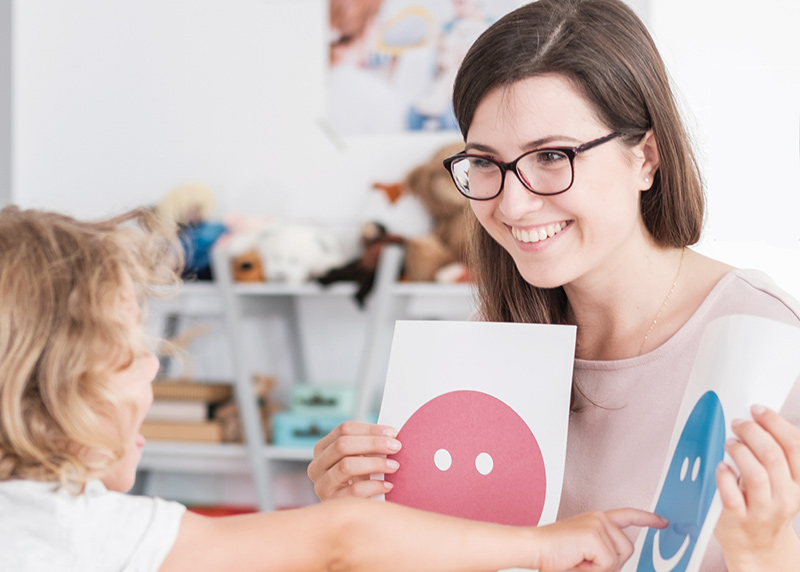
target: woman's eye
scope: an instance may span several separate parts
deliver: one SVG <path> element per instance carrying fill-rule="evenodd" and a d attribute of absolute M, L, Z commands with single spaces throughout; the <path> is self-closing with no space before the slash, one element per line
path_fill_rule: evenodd
<path fill-rule="evenodd" d="M 470 168 L 477 170 L 487 170 L 495 168 L 495 164 L 486 159 L 478 157 L 470 157 Z"/>
<path fill-rule="evenodd" d="M 567 156 L 563 152 L 552 150 L 544 150 L 536 153 L 536 159 L 537 165 L 544 166 L 553 166 L 565 161 L 568 161 Z"/>

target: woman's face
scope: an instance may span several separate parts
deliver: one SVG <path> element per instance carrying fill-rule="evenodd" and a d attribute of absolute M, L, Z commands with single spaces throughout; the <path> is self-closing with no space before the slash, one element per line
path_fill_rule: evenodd
<path fill-rule="evenodd" d="M 110 384 L 119 391 L 125 400 L 122 414 L 122 418 L 125 441 L 123 455 L 102 479 L 107 489 L 122 492 L 126 492 L 132 488 L 135 481 L 137 467 L 140 462 L 145 441 L 140 432 L 144 417 L 153 402 L 152 382 L 159 370 L 159 361 L 154 354 L 144 349 L 143 343 L 129 366 L 114 373 L 110 379 Z M 131 282 L 125 294 L 120 310 L 136 336 L 144 339 L 139 308 Z"/>
<path fill-rule="evenodd" d="M 629 149 L 616 139 L 576 155 L 574 162 L 574 182 L 567 192 L 552 196 L 539 196 L 527 190 L 513 173 L 506 173 L 502 194 L 492 200 L 470 202 L 477 219 L 493 238 L 511 254 L 522 276 L 533 285 L 546 288 L 566 285 L 587 277 L 613 271 L 623 263 L 627 252 L 648 240 L 639 209 L 639 193 L 651 185 L 643 179 L 652 176 L 651 167 L 644 155 L 644 143 Z M 574 147 L 609 134 L 611 129 L 599 122 L 588 102 L 574 90 L 568 81 L 557 75 L 545 75 L 522 80 L 507 88 L 498 88 L 490 92 L 477 107 L 466 138 L 466 150 L 509 163 L 525 152 L 536 148 L 561 146 Z"/>

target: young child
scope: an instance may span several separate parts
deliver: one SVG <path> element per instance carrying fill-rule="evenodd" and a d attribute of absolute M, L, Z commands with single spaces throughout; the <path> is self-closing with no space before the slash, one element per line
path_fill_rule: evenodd
<path fill-rule="evenodd" d="M 146 296 L 176 288 L 181 252 L 172 232 L 161 228 L 154 213 L 142 209 L 104 222 L 82 222 L 60 214 L 7 207 L 0 211 L 0 558 L 4 569 L 17 571 L 46 570 L 234 570 L 308 571 L 319 570 L 478 571 L 521 566 L 546 571 L 570 569 L 600 571 L 617 569 L 633 550 L 621 528 L 631 525 L 663 527 L 665 522 L 653 514 L 631 509 L 581 515 L 549 526 L 524 528 L 461 520 L 395 505 L 350 498 L 288 511 L 219 518 L 198 516 L 174 501 L 123 494 L 132 488 L 144 441 L 138 430 L 152 399 L 151 383 L 157 372 L 159 362 L 149 349 L 143 327 Z"/>

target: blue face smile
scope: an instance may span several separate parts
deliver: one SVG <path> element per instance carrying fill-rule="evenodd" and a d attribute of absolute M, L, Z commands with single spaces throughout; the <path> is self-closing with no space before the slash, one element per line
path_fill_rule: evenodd
<path fill-rule="evenodd" d="M 668 527 L 662 530 L 650 529 L 647 534 L 636 572 L 679 572 L 686 569 L 716 491 L 715 468 L 724 457 L 725 429 L 724 413 L 717 394 L 709 390 L 699 399 L 684 426 L 667 473 L 656 507 L 655 512 L 669 521 Z"/>

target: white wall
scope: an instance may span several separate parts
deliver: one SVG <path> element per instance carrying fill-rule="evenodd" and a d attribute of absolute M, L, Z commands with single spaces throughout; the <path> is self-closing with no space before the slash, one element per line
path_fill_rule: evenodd
<path fill-rule="evenodd" d="M 0 2 L 0 208 L 9 202 L 11 198 L 11 63 L 11 2 Z"/>
<path fill-rule="evenodd" d="M 701 251 L 737 266 L 763 269 L 796 297 L 800 297 L 800 90 L 800 6 L 797 0 L 765 0 L 756 4 L 740 2 L 721 3 L 708 0 L 653 0 L 651 10 L 653 32 L 684 102 L 698 145 L 708 188 L 709 215 Z"/>
<path fill-rule="evenodd" d="M 161 198 L 171 188 L 184 181 L 200 181 L 214 188 L 223 211 L 252 212 L 345 224 L 384 214 L 385 202 L 369 185 L 399 180 L 411 166 L 427 157 L 436 145 L 457 135 L 335 139 L 318 124 L 323 114 L 327 27 L 325 0 L 214 0 L 172 1 L 28 0 L 15 3 L 14 115 L 17 127 L 14 139 L 14 200 L 29 205 L 43 205 L 91 217 Z"/>

